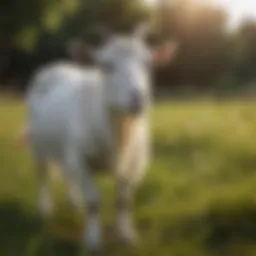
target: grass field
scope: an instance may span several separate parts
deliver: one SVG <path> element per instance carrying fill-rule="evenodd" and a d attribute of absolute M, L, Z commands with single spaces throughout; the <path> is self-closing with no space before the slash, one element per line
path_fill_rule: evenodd
<path fill-rule="evenodd" d="M 112 193 L 112 181 L 106 177 L 99 179 L 105 199 L 103 206 L 102 218 L 105 228 L 106 242 L 104 255 L 121 255 L 198 256 L 218 255 L 222 256 L 256 256 L 256 104 L 243 102 L 216 103 L 208 101 L 190 103 L 160 103 L 156 105 L 152 115 L 153 141 L 154 156 L 148 174 L 138 190 L 134 199 L 135 219 L 141 240 L 136 248 L 126 249 L 115 244 L 111 239 Z M 80 250 L 76 236 L 80 232 L 83 221 L 81 212 L 71 212 L 63 203 L 63 185 L 53 177 L 51 187 L 56 200 L 56 210 L 52 218 L 45 223 L 38 217 L 35 210 L 36 186 L 29 153 L 16 145 L 15 138 L 24 118 L 24 109 L 19 100 L 1 100 L 0 107 L 0 248 L 0 256 L 52 256 L 79 255 Z"/>

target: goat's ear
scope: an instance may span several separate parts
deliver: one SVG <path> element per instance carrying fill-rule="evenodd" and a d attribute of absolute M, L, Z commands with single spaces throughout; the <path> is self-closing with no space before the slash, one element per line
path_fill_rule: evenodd
<path fill-rule="evenodd" d="M 69 41 L 67 45 L 67 52 L 69 57 L 74 60 L 80 62 L 85 61 L 88 56 L 87 48 L 85 44 L 82 40 L 77 39 L 73 39 Z"/>
<path fill-rule="evenodd" d="M 152 50 L 152 61 L 154 66 L 165 66 L 172 61 L 177 51 L 178 44 L 174 41 L 169 41 L 157 46 L 155 46 Z"/>

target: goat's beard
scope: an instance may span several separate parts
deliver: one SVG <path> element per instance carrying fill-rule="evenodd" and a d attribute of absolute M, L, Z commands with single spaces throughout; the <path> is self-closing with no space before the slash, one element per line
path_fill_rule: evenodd
<path fill-rule="evenodd" d="M 119 177 L 122 176 L 122 178 L 126 178 L 125 175 L 126 172 L 125 167 L 127 166 L 127 162 L 130 158 L 129 154 L 133 152 L 129 149 L 132 143 L 133 145 L 134 141 L 133 135 L 137 133 L 133 130 L 136 128 L 136 122 L 138 121 L 138 117 L 129 115 L 115 113 L 115 114 L 112 115 L 113 135 L 114 143 L 116 151 L 115 165 L 114 168 Z"/>
<path fill-rule="evenodd" d="M 123 151 L 123 150 L 129 142 L 133 133 L 134 124 L 135 124 L 138 118 L 138 117 L 122 114 L 118 114 L 116 113 L 112 115 L 112 122 L 113 128 L 112 126 L 114 137 L 115 145 L 117 150 L 119 151 Z"/>

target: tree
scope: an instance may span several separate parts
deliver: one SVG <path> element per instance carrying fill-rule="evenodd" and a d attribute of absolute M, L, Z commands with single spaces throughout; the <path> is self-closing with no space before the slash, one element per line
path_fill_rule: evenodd
<path fill-rule="evenodd" d="M 79 4 L 79 0 L 71 0 L 73 1 L 65 0 L 25 0 L 21 1 L 15 0 L 1 0 L 0 19 L 0 53 L 1 57 L 0 66 L 0 79 L 4 80 L 3 74 L 8 75 L 8 70 L 12 64 L 12 57 L 15 55 L 14 50 L 18 50 L 28 52 L 35 50 L 41 31 L 46 30 L 50 31 L 54 30 L 57 31 L 61 26 L 63 19 L 75 13 Z"/>
<path fill-rule="evenodd" d="M 245 81 L 255 80 L 256 76 L 256 51 L 255 47 L 256 41 L 256 22 L 248 19 L 244 21 L 238 29 L 236 33 L 233 38 L 234 50 L 233 60 L 234 64 L 233 65 L 234 73 L 233 75 L 237 77 L 241 82 L 247 82 Z"/>
<path fill-rule="evenodd" d="M 0 14 L 0 35 L 1 39 L 0 52 L 1 56 L 5 56 L 0 63 L 0 79 L 4 73 L 13 76 L 17 75 L 22 76 L 26 73 L 31 73 L 33 69 L 39 65 L 65 56 L 65 49 L 67 40 L 74 36 L 76 36 L 89 26 L 96 23 L 102 23 L 107 25 L 116 30 L 121 30 L 130 29 L 141 20 L 146 19 L 149 11 L 144 0 L 61 0 L 25 0 L 21 1 L 15 0 L 2 0 Z"/>
<path fill-rule="evenodd" d="M 175 63 L 160 72 L 158 76 L 161 83 L 164 83 L 168 86 L 172 82 L 176 84 L 190 84 L 206 86 L 211 84 L 220 74 L 226 70 L 230 57 L 228 35 L 226 31 L 227 15 L 223 10 L 202 2 L 197 3 L 186 0 L 182 0 L 180 1 L 172 2 L 173 4 L 169 6 L 169 10 L 165 10 L 170 16 L 166 15 L 165 20 L 167 31 L 170 35 L 177 37 L 180 45 L 178 55 Z"/>
<path fill-rule="evenodd" d="M 12 46 L 20 47 L 26 50 L 30 50 L 34 45 L 39 34 L 42 29 L 53 30 L 57 30 L 61 25 L 63 19 L 72 14 L 76 11 L 79 4 L 79 0 L 75 0 L 71 1 L 67 0 L 25 0 L 21 1 L 13 0 L 2 0 L 1 2 L 0 19 L 1 37 L 4 37 L 7 42 Z"/>

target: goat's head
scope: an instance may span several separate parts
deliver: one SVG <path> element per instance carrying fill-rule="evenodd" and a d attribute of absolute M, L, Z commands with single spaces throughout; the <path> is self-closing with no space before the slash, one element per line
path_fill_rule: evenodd
<path fill-rule="evenodd" d="M 130 35 L 124 35 L 108 33 L 100 34 L 102 39 L 100 45 L 95 43 L 93 47 L 85 43 L 84 44 L 84 50 L 87 54 L 89 53 L 93 59 L 99 66 L 105 75 L 106 83 L 106 90 L 107 98 L 111 108 L 118 111 L 133 115 L 137 115 L 141 113 L 146 109 L 150 102 L 150 82 L 151 68 L 155 66 L 168 64 L 174 53 L 176 48 L 176 43 L 172 42 L 168 42 L 154 47 L 147 46 L 144 40 L 145 33 L 145 28 L 140 26 Z M 71 54 L 72 52 L 76 54 L 77 50 L 81 51 L 82 43 L 79 48 L 72 48 Z"/>

